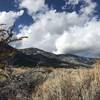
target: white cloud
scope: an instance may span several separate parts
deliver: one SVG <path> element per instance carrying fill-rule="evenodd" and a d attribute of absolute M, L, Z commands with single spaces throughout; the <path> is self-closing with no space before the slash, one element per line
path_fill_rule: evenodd
<path fill-rule="evenodd" d="M 100 36 L 100 21 L 98 21 L 96 20 L 96 16 L 92 17 L 90 17 L 95 11 L 96 3 L 95 3 L 90 0 L 83 0 L 85 1 L 85 5 L 82 6 L 79 14 L 75 11 L 71 12 L 58 12 L 55 10 L 49 10 L 44 13 L 46 14 L 40 14 L 37 16 L 37 20 L 31 25 L 27 27 L 28 26 L 23 26 L 21 30 L 19 35 L 28 35 L 29 38 L 27 40 L 23 40 L 21 47 L 35 47 L 46 50 L 51 52 L 60 53 L 74 53 L 82 55 L 93 56 L 97 56 L 99 54 L 100 48 L 99 46 L 100 44 L 99 40 Z M 79 2 L 81 0 L 70 0 L 70 4 L 73 1 L 75 1 L 75 4 Z M 35 12 L 26 6 L 23 7 L 26 7 L 29 11 L 31 13 Z M 30 15 L 33 17 L 34 17 L 32 14 Z M 35 11 L 37 11 L 36 9 Z"/>
<path fill-rule="evenodd" d="M 100 46 L 99 48 L 100 42 L 99 40 L 100 36 L 100 22 L 98 22 L 95 20 L 94 20 L 90 22 L 83 27 L 78 27 L 76 26 L 72 28 L 68 31 L 65 31 L 56 41 L 56 46 L 57 50 L 56 53 L 78 53 L 76 54 L 81 53 L 79 54 L 84 55 L 88 50 L 88 55 L 85 56 L 93 56 L 100 51 L 97 50 L 100 50 Z"/>
<path fill-rule="evenodd" d="M 81 0 L 68 0 L 70 1 L 66 0 L 64 1 L 66 1 L 66 4 L 68 4 L 76 5 L 80 2 L 78 1 L 83 1 Z"/>
<path fill-rule="evenodd" d="M 19 2 L 19 7 L 21 8 L 25 8 L 29 11 L 27 12 L 32 15 L 33 14 L 45 7 L 47 6 L 44 5 L 45 1 L 46 0 L 19 0 L 20 4 Z"/>
<path fill-rule="evenodd" d="M 29 37 L 27 41 L 25 42 L 23 42 L 23 47 L 32 46 L 38 47 L 39 48 L 51 51 L 55 49 L 55 45 L 54 44 L 56 39 L 62 34 L 64 30 L 68 30 L 70 27 L 71 26 L 75 25 L 76 23 L 78 26 L 79 22 L 77 22 L 78 16 L 75 12 L 69 14 L 63 13 L 56 13 L 56 11 L 54 10 L 52 10 L 47 12 L 45 13 L 47 14 L 39 16 L 39 19 L 41 19 L 37 21 L 30 26 L 29 27 L 25 27 L 21 30 L 21 34 L 28 35 Z M 70 19 L 74 18 L 73 19 L 73 20 Z M 25 33 L 27 34 L 24 34 Z"/>
<path fill-rule="evenodd" d="M 22 10 L 18 12 L 10 11 L 8 12 L 4 11 L 0 12 L 0 24 L 6 24 L 8 27 L 13 25 L 13 24 L 19 16 L 23 15 L 24 11 Z"/>
<path fill-rule="evenodd" d="M 97 5 L 94 1 L 93 3 L 92 0 L 84 0 L 85 2 L 85 3 L 80 11 L 81 12 L 85 14 L 90 15 L 94 13 L 95 11 L 95 9 Z M 84 8 L 84 6 L 85 6 L 85 7 Z"/>

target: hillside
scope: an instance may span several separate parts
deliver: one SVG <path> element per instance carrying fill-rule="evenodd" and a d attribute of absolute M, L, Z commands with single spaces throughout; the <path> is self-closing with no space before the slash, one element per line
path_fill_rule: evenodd
<path fill-rule="evenodd" d="M 13 56 L 7 56 L 8 58 L 6 59 L 10 65 L 11 65 L 15 67 L 23 66 L 25 67 L 29 66 L 27 67 L 42 67 L 40 66 L 44 67 L 42 66 L 47 67 L 47 66 L 49 67 L 60 68 L 60 67 L 63 68 L 74 68 L 83 67 L 88 68 L 86 67 L 91 67 L 91 65 L 95 63 L 95 59 L 92 58 L 82 57 L 70 54 L 62 54 L 58 55 L 48 52 L 35 48 L 30 48 L 22 49 L 18 50 L 8 45 L 8 47 L 6 44 L 6 47 L 2 47 L 5 49 L 4 53 L 5 55 L 5 51 L 7 54 L 7 50 L 9 55 L 12 51 L 14 52 Z"/>
<path fill-rule="evenodd" d="M 6 59 L 11 67 L 9 70 L 9 68 L 5 70 L 4 69 L 0 69 L 0 100 L 100 100 L 100 60 L 91 58 L 82 57 L 70 54 L 54 55 L 56 54 L 51 53 L 35 48 L 30 48 L 18 50 L 8 45 L 7 45 L 3 47 L 3 50 L 7 50 L 6 51 L 7 59 Z M 5 52 L 0 52 L 1 56 L 3 54 L 4 56 Z M 14 51 L 13 55 L 9 55 L 13 52 L 11 51 Z"/>

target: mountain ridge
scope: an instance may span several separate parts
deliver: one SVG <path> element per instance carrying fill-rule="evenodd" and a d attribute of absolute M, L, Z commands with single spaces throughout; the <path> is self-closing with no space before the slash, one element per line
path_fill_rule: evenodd
<path fill-rule="evenodd" d="M 94 62 L 95 64 L 95 59 L 90 58 L 86 57 L 81 57 L 76 55 L 70 54 L 61 54 L 57 55 L 50 52 L 45 51 L 37 48 L 28 48 L 24 49 L 22 49 L 18 50 L 25 54 L 30 56 L 31 54 L 31 58 L 32 56 L 35 60 L 37 57 L 38 61 L 38 64 L 42 65 L 40 64 L 42 64 L 42 60 L 46 62 L 44 63 L 48 62 L 48 60 L 51 61 L 51 64 L 50 61 L 49 63 L 51 66 L 53 62 L 54 63 L 53 61 L 52 63 L 53 59 L 54 61 L 59 63 L 60 61 L 61 63 L 57 65 L 57 66 L 66 67 L 64 66 L 68 67 L 70 65 L 75 66 L 73 65 L 77 66 L 81 65 L 82 66 L 86 66 L 86 67 L 93 64 Z M 56 64 L 54 65 L 56 66 Z"/>
<path fill-rule="evenodd" d="M 6 51 L 7 49 L 15 52 L 13 56 L 12 57 L 8 57 L 8 61 L 10 65 L 17 67 L 21 66 L 30 67 L 47 67 L 62 68 L 70 68 L 85 67 L 89 67 L 93 64 L 95 63 L 95 59 L 86 57 L 81 57 L 76 55 L 70 54 L 62 54 L 58 55 L 48 52 L 45 51 L 37 48 L 30 48 L 20 49 L 16 49 L 8 45 L 8 47 L 6 44 L 6 48 L 4 45 L 3 49 L 4 47 Z"/>

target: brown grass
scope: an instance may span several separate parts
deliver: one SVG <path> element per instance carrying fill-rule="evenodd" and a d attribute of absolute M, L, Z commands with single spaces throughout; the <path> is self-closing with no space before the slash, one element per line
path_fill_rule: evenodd
<path fill-rule="evenodd" d="M 13 68 L 13 73 L 11 74 L 19 74 L 27 72 L 31 70 L 31 68 Z"/>
<path fill-rule="evenodd" d="M 85 69 L 87 68 L 81 69 L 83 68 L 77 69 L 71 69 L 59 68 L 55 69 L 51 68 L 44 68 L 42 72 L 42 73 L 46 75 L 46 80 L 44 80 L 43 84 L 40 84 L 37 88 L 36 86 L 35 91 L 32 92 L 32 99 L 35 100 L 100 100 L 100 60 L 97 60 L 96 64 L 94 64 L 92 68 Z M 33 70 L 30 68 L 26 68 L 22 67 L 24 68 L 15 68 L 14 67 L 12 75 L 17 74 L 23 73 L 25 72 Z M 1 75 L 0 76 L 0 80 L 5 80 L 6 78 L 5 76 Z M 0 69 L 0 72 L 2 72 L 4 71 Z M 38 72 L 37 69 L 36 71 Z"/>
<path fill-rule="evenodd" d="M 99 59 L 95 65 L 93 65 L 93 68 L 87 69 L 54 69 L 53 72 L 50 73 L 47 77 L 48 77 L 46 81 L 41 85 L 38 88 L 37 87 L 35 92 L 33 92 L 32 96 L 33 100 L 100 100 L 100 62 Z"/>

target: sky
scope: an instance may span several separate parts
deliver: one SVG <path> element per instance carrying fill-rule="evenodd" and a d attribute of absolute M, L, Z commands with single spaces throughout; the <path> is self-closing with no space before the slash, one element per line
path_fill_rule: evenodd
<path fill-rule="evenodd" d="M 32 47 L 41 49 L 50 52 L 57 54 L 76 54 L 81 56 L 96 57 L 100 57 L 100 7 L 100 0 L 0 0 L 0 24 L 5 24 L 9 27 L 13 25 L 15 22 L 15 26 L 14 30 L 16 37 L 27 36 L 29 37 L 17 43 L 13 44 L 14 47 L 19 48 L 27 48 Z"/>

